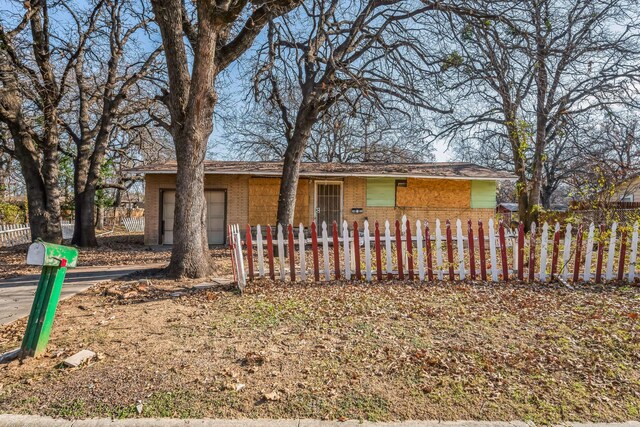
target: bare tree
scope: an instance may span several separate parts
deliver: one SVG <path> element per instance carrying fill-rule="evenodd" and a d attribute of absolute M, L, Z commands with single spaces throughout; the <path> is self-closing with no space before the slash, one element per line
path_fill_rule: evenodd
<path fill-rule="evenodd" d="M 322 115 L 311 131 L 302 159 L 308 162 L 332 162 L 343 163 L 366 162 L 418 162 L 433 158 L 429 141 L 426 121 L 418 114 L 411 116 L 394 110 L 382 113 L 372 105 L 361 105 L 356 111 L 349 105 L 338 102 Z M 280 116 L 269 103 L 253 105 L 246 111 L 232 108 L 231 116 L 225 118 L 225 139 L 236 154 L 236 158 L 282 161 L 287 147 L 287 142 Z"/>
<path fill-rule="evenodd" d="M 145 15 L 144 4 L 127 0 L 113 0 L 102 4 L 96 26 L 99 31 L 89 34 L 89 41 L 78 46 L 66 46 L 66 48 L 77 52 L 77 58 L 74 64 L 75 86 L 68 101 L 69 106 L 66 112 L 59 117 L 74 144 L 74 189 L 75 225 L 72 243 L 84 247 L 97 245 L 95 230 L 96 190 L 116 184 L 102 181 L 103 164 L 116 131 L 121 123 L 131 127 L 130 118 L 140 119 L 135 126 L 151 126 L 151 119 L 145 114 L 154 96 L 139 84 L 155 67 L 160 48 L 143 51 L 135 47 L 140 36 L 147 40 L 146 32 L 150 18 Z M 67 11 L 80 32 L 86 18 L 68 6 Z"/>
<path fill-rule="evenodd" d="M 438 40 L 441 51 L 442 70 L 436 83 L 443 95 L 459 101 L 455 113 L 439 120 L 441 131 L 437 136 L 479 145 L 490 144 L 507 146 L 508 150 L 496 151 L 494 158 L 506 152 L 509 158 L 503 161 L 511 165 L 518 178 L 517 190 L 520 216 L 527 224 L 536 219 L 543 192 L 551 193 L 559 180 L 553 175 L 563 163 L 563 155 L 567 151 L 561 139 L 583 114 L 598 108 L 615 106 L 634 107 L 638 106 L 638 81 L 640 77 L 640 33 L 639 4 L 633 0 L 607 0 L 595 2 L 560 0 L 501 0 L 497 1 L 473 0 L 465 3 L 500 19 L 479 19 L 468 16 L 450 15 L 448 23 L 432 22 L 433 38 Z M 544 190 L 545 173 L 551 186 Z"/>
<path fill-rule="evenodd" d="M 169 271 L 173 276 L 203 277 L 210 272 L 206 228 L 204 186 L 204 162 L 208 139 L 213 129 L 213 115 L 217 99 L 215 84 L 218 75 L 248 49 L 269 20 L 291 9 L 295 4 L 295 0 L 271 0 L 255 3 L 244 0 L 223 1 L 219 0 L 198 0 L 194 2 L 195 10 L 189 11 L 185 0 L 152 0 L 153 11 L 162 37 L 170 90 L 162 97 L 170 113 L 170 123 L 163 124 L 171 134 L 175 145 L 178 168 L 177 172 L 174 241 Z"/>
<path fill-rule="evenodd" d="M 590 115 L 590 123 L 584 126 L 582 133 L 571 140 L 574 146 L 574 152 L 579 154 L 568 162 L 574 163 L 575 172 L 565 181 L 570 187 L 574 199 L 587 201 L 602 205 L 614 201 L 616 202 L 628 195 L 634 193 L 638 188 L 638 183 L 636 179 L 640 176 L 640 116 L 636 113 L 629 113 L 619 112 L 615 114 L 609 111 Z"/>
<path fill-rule="evenodd" d="M 65 94 L 68 79 L 78 54 L 78 50 L 62 51 L 55 48 L 56 44 L 74 37 L 78 40 L 77 48 L 83 45 L 94 27 L 96 14 L 91 14 L 78 32 L 61 33 L 52 28 L 51 9 L 45 0 L 24 1 L 25 12 L 17 18 L 12 28 L 8 28 L 5 19 L 10 20 L 15 16 L 4 16 L 0 26 L 0 80 L 2 84 L 0 91 L 0 121 L 6 124 L 12 136 L 13 148 L 3 148 L 19 161 L 26 184 L 29 216 L 32 237 L 59 243 L 62 238 L 60 222 L 60 207 L 58 183 L 59 113 L 59 106 Z"/>
<path fill-rule="evenodd" d="M 442 111 L 434 107 L 419 79 L 422 70 L 430 65 L 422 60 L 426 57 L 423 51 L 424 44 L 415 18 L 428 11 L 445 7 L 437 3 L 396 1 L 362 0 L 346 3 L 335 0 L 308 0 L 294 12 L 269 24 L 268 40 L 261 50 L 261 64 L 255 78 L 256 99 L 271 102 L 278 112 L 287 144 L 284 154 L 284 163 L 279 196 L 277 221 L 283 224 L 291 223 L 293 218 L 300 164 L 312 135 L 314 126 L 330 113 L 332 107 L 338 103 L 348 106 L 357 114 L 360 105 L 367 103 L 375 107 L 378 112 L 393 111 L 411 114 L 410 107 Z"/>

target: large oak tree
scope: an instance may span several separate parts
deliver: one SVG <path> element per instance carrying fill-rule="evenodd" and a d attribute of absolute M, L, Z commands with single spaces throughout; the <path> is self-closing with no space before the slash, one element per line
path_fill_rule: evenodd
<path fill-rule="evenodd" d="M 191 10 L 184 0 L 152 0 L 153 11 L 162 37 L 169 81 L 169 91 L 162 97 L 170 112 L 170 123 L 164 124 L 170 131 L 175 145 L 178 169 L 177 171 L 174 240 L 169 271 L 173 276 L 202 277 L 210 272 L 206 226 L 206 205 L 204 193 L 204 161 L 208 140 L 213 128 L 213 115 L 217 100 L 215 84 L 217 76 L 249 48 L 264 26 L 273 18 L 288 11 L 295 6 L 295 0 L 270 0 L 253 3 L 246 0 L 197 0 L 193 2 L 195 10 Z"/>

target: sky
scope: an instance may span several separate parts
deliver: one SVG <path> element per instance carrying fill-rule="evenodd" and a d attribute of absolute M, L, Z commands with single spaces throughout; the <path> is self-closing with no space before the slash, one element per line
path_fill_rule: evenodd
<path fill-rule="evenodd" d="M 247 79 L 251 78 L 242 71 L 240 67 L 232 65 L 226 74 L 224 87 L 222 90 L 225 95 L 232 98 L 231 105 L 241 110 L 246 110 L 246 95 Z M 220 158 L 237 158 L 237 154 L 232 152 L 230 148 L 223 141 L 225 132 L 222 121 L 219 118 L 214 121 L 214 131 L 210 138 L 209 151 L 214 156 Z M 11 1 L 3 1 L 0 10 L 5 17 L 2 21 L 10 25 L 17 17 L 21 17 L 24 12 L 23 1 L 13 0 Z M 447 161 L 451 160 L 452 154 L 450 150 L 447 150 L 446 143 L 442 142 L 437 142 L 434 146 L 434 153 L 436 161 Z M 140 40 L 141 46 L 153 50 L 160 39 L 154 36 L 154 40 L 144 39 Z M 59 25 L 65 25 L 65 22 L 71 23 L 70 17 L 58 14 L 51 20 Z M 77 0 L 78 9 L 81 10 L 89 3 L 87 0 Z M 255 46 L 259 43 L 263 35 L 256 41 Z M 252 52 L 248 52 L 244 55 L 250 55 Z"/>

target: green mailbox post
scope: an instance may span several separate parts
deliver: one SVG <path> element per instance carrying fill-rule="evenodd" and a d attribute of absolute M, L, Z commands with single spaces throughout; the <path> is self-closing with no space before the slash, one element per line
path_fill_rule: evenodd
<path fill-rule="evenodd" d="M 21 348 L 22 356 L 39 356 L 45 349 L 48 341 L 67 268 L 74 268 L 77 264 L 78 252 L 76 248 L 53 244 L 41 241 L 37 241 L 30 245 L 27 256 L 27 265 L 42 265 L 42 271 L 31 310 Z"/>

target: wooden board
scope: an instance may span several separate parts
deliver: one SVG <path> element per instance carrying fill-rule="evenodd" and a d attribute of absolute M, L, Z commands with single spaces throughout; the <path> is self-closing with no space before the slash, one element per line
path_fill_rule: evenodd
<path fill-rule="evenodd" d="M 462 180 L 440 179 L 425 179 L 407 178 L 407 187 L 397 187 L 396 200 L 397 207 L 418 207 L 441 208 L 449 207 L 462 208 L 470 208 L 471 202 L 471 181 Z"/>
<path fill-rule="evenodd" d="M 248 208 L 249 216 L 249 223 L 253 225 L 258 224 L 276 224 L 277 209 L 280 185 L 280 178 L 250 178 L 248 183 L 249 187 L 249 204 Z M 309 213 L 309 179 L 300 179 L 297 191 L 294 218 L 294 222 L 297 226 L 300 222 L 306 224 L 310 222 Z"/>

